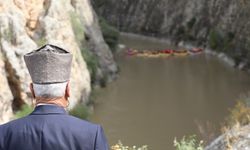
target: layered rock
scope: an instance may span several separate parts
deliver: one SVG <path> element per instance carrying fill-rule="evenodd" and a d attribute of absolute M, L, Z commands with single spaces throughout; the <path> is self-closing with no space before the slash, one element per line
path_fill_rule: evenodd
<path fill-rule="evenodd" d="M 28 98 L 28 90 L 30 79 L 23 60 L 23 55 L 28 52 L 35 49 L 37 47 L 35 42 L 30 38 L 26 31 L 26 19 L 21 9 L 20 9 L 15 5 L 14 1 L 1 1 L 0 18 L 0 29 L 1 39 L 0 43 L 1 51 L 5 64 L 5 68 L 3 68 L 7 74 L 8 84 L 1 83 L 1 87 L 7 88 L 9 86 L 13 96 L 13 103 L 14 109 L 19 108 L 22 104 L 26 102 L 29 104 L 32 102 L 30 98 Z M 4 100 L 8 100 L 5 97 Z"/>
<path fill-rule="evenodd" d="M 23 59 L 23 55 L 47 43 L 57 45 L 70 51 L 74 55 L 73 60 L 71 76 L 71 86 L 70 109 L 79 102 L 86 103 L 91 90 L 90 83 L 90 76 L 85 62 L 82 56 L 81 50 L 83 45 L 91 45 L 91 50 L 93 50 L 93 54 L 97 55 L 101 70 L 103 74 L 107 73 L 111 77 L 116 71 L 116 66 L 109 49 L 103 39 L 102 34 L 99 30 L 99 27 L 96 16 L 91 7 L 88 0 L 43 0 L 39 1 L 35 0 L 0 0 L 0 74 L 0 84 L 1 88 L 0 95 L 0 123 L 8 121 L 11 117 L 13 108 L 14 111 L 20 109 L 21 105 L 25 103 L 31 105 L 33 102 L 29 88 L 29 84 L 31 80 Z M 72 14 L 77 14 L 75 17 L 80 20 L 80 26 L 82 32 L 78 33 L 85 37 L 86 33 L 89 37 L 89 41 L 86 41 L 84 37 L 83 41 L 78 41 L 74 31 L 74 25 L 72 21 Z"/>
<path fill-rule="evenodd" d="M 89 0 L 72 0 L 72 4 L 76 10 L 76 12 L 79 16 L 80 19 L 84 25 L 85 33 L 85 38 L 87 41 L 87 48 L 94 53 L 97 57 L 100 67 L 102 75 L 102 76 L 106 77 L 110 81 L 116 77 L 117 71 L 117 66 L 114 60 L 112 53 L 107 45 L 104 40 L 99 26 L 97 14 L 96 16 L 95 12 L 94 12 Z"/>
<path fill-rule="evenodd" d="M 204 149 L 207 150 L 245 150 L 250 148 L 250 125 L 246 125 L 248 126 L 234 128 L 224 134 L 220 136 L 211 143 Z"/>
<path fill-rule="evenodd" d="M 236 65 L 242 68 L 250 68 L 249 54 L 250 34 L 250 22 L 249 18 L 250 14 L 250 3 L 245 0 L 233 1 L 235 0 L 209 0 L 211 1 L 203 0 L 188 0 L 186 1 L 180 0 L 123 0 L 118 2 L 115 0 L 92 0 L 98 13 L 111 23 L 123 31 L 143 34 L 153 36 L 170 39 L 177 43 L 181 41 L 188 41 L 195 45 L 204 46 L 209 47 L 220 52 L 223 52 L 234 58 Z"/>
<path fill-rule="evenodd" d="M 0 113 L 1 114 L 3 115 L 0 115 L 0 122 L 7 122 L 10 118 L 12 115 L 12 109 L 10 109 L 12 104 L 13 97 L 12 94 L 8 85 L 7 76 L 5 69 L 5 65 L 4 62 L 3 57 L 0 52 L 0 82 L 2 85 L 1 84 L 0 97 L 0 102 L 1 106 Z"/>

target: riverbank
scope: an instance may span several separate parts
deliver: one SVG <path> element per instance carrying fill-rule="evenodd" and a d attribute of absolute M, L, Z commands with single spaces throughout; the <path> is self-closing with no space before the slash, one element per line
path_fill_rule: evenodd
<path fill-rule="evenodd" d="M 241 70 L 243 70 L 244 66 L 244 64 L 242 63 L 238 66 L 236 66 L 236 63 L 233 58 L 229 56 L 225 53 L 221 52 L 218 52 L 209 48 L 205 47 L 201 47 L 203 48 L 205 53 L 211 55 L 218 57 L 219 59 L 223 61 L 227 64 L 232 67 L 237 68 Z M 179 42 L 178 46 L 181 47 L 185 47 L 183 48 L 190 49 L 198 47 L 191 44 L 182 42 Z"/>

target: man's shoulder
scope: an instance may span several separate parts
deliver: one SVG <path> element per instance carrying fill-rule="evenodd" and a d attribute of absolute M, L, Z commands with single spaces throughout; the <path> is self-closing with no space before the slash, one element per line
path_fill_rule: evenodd
<path fill-rule="evenodd" d="M 33 123 L 36 124 L 40 124 L 40 125 L 45 123 L 52 124 L 59 124 L 63 125 L 63 126 L 67 124 L 69 126 L 82 126 L 87 127 L 92 129 L 96 129 L 101 125 L 93 123 L 86 120 L 80 119 L 76 117 L 69 115 L 62 115 L 58 116 L 55 118 L 50 118 L 48 114 L 48 116 L 38 116 L 28 115 L 28 116 L 21 118 L 13 120 L 4 124 L 0 125 L 0 130 L 6 130 L 9 128 L 17 128 L 22 126 L 26 124 L 32 125 Z"/>
<path fill-rule="evenodd" d="M 60 131 L 68 132 L 72 133 L 76 135 L 80 134 L 85 133 L 85 135 L 87 135 L 91 137 L 96 135 L 96 133 L 100 130 L 101 126 L 98 124 L 93 123 L 86 120 L 83 120 L 73 116 L 69 115 L 62 115 L 60 116 L 59 116 L 53 120 L 46 120 L 44 127 L 45 130 L 50 129 L 51 129 L 53 125 L 54 127 L 55 125 L 56 129 L 63 129 Z"/>
<path fill-rule="evenodd" d="M 6 131 L 6 132 L 10 130 L 8 129 L 15 129 L 19 127 L 20 127 L 21 124 L 24 124 L 29 121 L 25 121 L 27 120 L 27 117 L 22 117 L 24 118 L 15 119 L 8 122 L 0 125 L 0 132 L 4 133 L 2 132 Z"/>
<path fill-rule="evenodd" d="M 67 120 L 71 123 L 69 124 L 75 125 L 86 126 L 91 128 L 95 128 L 95 129 L 101 125 L 94 123 L 93 123 L 87 120 L 85 120 L 78 118 L 74 116 L 68 115 L 66 115 Z"/>
<path fill-rule="evenodd" d="M 15 118 L 11 120 L 10 121 L 0 125 L 2 127 L 10 126 L 18 124 L 28 119 L 26 118 L 29 116 L 24 116 L 26 117 L 19 118 Z"/>
<path fill-rule="evenodd" d="M 60 115 L 56 118 L 44 117 L 40 118 L 39 116 L 34 116 L 30 115 L 32 116 L 26 116 L 26 117 L 14 120 L 2 125 L 0 125 L 0 137 L 1 135 L 20 134 L 16 132 L 19 131 L 26 131 L 26 129 L 33 130 L 39 132 L 41 131 L 45 133 L 63 132 L 68 134 L 80 136 L 80 137 L 83 136 L 83 139 L 86 136 L 90 137 L 95 138 L 95 135 L 99 132 L 102 127 L 98 124 L 92 123 L 86 120 L 84 120 L 68 115 Z"/>

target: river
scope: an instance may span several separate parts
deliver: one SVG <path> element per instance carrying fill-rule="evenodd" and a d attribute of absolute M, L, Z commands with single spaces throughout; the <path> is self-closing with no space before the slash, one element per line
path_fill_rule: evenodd
<path fill-rule="evenodd" d="M 119 139 L 126 145 L 148 145 L 151 150 L 173 150 L 173 141 L 175 137 L 180 138 L 185 135 L 191 135 L 193 134 L 200 135 L 198 128 L 199 124 L 206 124 L 207 121 L 218 129 L 213 132 L 218 132 L 220 124 L 229 113 L 228 109 L 234 106 L 235 102 L 241 94 L 244 94 L 250 91 L 250 76 L 246 73 L 233 68 L 228 65 L 214 56 L 202 54 L 198 55 L 181 57 L 157 58 L 127 57 L 122 51 L 116 58 L 121 70 L 120 74 L 117 80 L 109 84 L 106 88 L 98 90 L 94 114 L 92 115 L 90 120 L 103 126 L 110 145 L 117 143 Z M 172 47 L 161 41 L 154 40 L 133 36 L 123 35 L 120 42 L 134 49 L 163 49 Z"/>

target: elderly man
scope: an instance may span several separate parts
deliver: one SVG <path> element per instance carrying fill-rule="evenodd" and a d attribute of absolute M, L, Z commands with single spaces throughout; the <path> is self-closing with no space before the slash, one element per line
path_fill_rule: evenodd
<path fill-rule="evenodd" d="M 36 106 L 34 111 L 26 117 L 12 121 L 6 124 L 0 126 L 0 150 L 108 150 L 108 145 L 103 131 L 101 126 L 76 118 L 67 114 L 64 108 L 68 106 L 68 98 L 70 94 L 69 82 L 72 58 L 72 56 L 68 51 L 53 45 L 45 45 L 39 49 L 25 55 L 24 58 L 33 82 L 30 86 L 31 91 L 36 101 Z"/>

